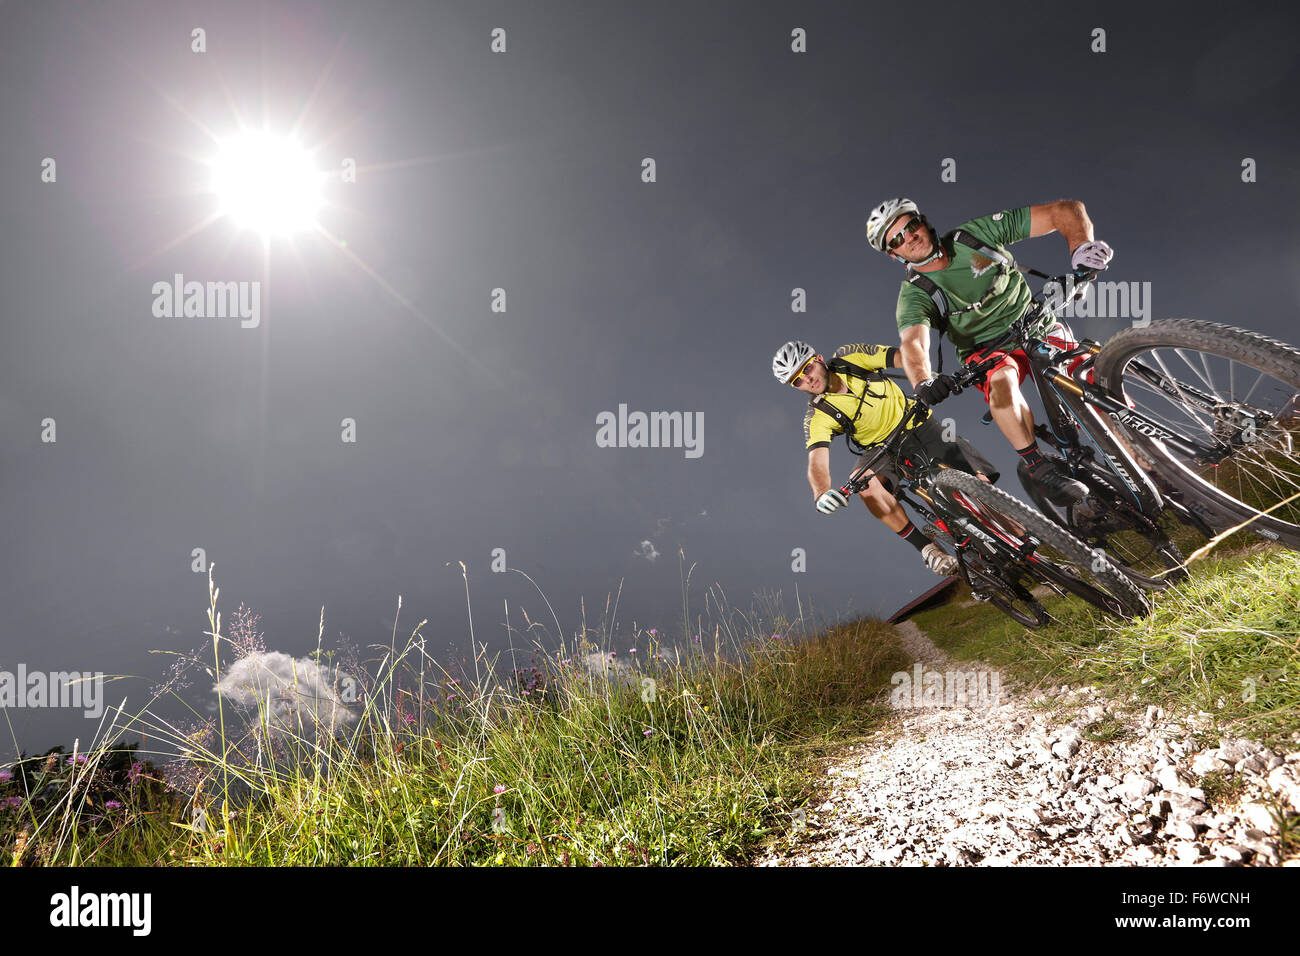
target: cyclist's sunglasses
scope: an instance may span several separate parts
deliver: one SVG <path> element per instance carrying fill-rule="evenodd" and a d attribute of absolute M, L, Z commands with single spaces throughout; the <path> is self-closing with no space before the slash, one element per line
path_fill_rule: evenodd
<path fill-rule="evenodd" d="M 816 360 L 816 355 L 808 359 L 800 368 L 799 373 L 788 383 L 793 387 L 798 388 L 802 382 L 802 378 L 804 373 L 810 365 Z"/>
<path fill-rule="evenodd" d="M 887 249 L 891 251 L 902 245 L 922 224 L 922 220 L 914 214 L 900 232 L 889 238 L 886 245 Z"/>

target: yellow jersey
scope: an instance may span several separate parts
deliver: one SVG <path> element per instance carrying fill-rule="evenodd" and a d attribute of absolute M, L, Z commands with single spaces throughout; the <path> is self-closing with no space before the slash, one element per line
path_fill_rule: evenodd
<path fill-rule="evenodd" d="M 843 371 L 834 373 L 849 390 L 843 393 L 827 392 L 811 398 L 804 420 L 804 429 L 806 449 L 826 447 L 845 430 L 834 414 L 825 409 L 831 405 L 853 424 L 853 439 L 861 445 L 877 444 L 887 438 L 899 424 L 909 404 L 901 389 L 892 379 L 873 376 L 866 379 Z M 840 358 L 869 372 L 888 368 L 893 359 L 895 348 L 882 345 L 848 344 L 835 350 L 831 359 Z"/>

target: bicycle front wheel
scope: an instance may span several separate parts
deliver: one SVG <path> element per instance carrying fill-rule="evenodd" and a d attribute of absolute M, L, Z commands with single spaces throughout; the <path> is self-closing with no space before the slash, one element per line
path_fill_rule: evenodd
<path fill-rule="evenodd" d="M 1095 382 L 1165 431 L 1218 450 L 1213 461 L 1198 460 L 1133 427 L 1117 424 L 1116 431 L 1144 464 L 1182 494 L 1187 505 L 1218 529 L 1249 521 L 1252 531 L 1300 550 L 1300 350 L 1265 336 L 1225 325 L 1186 319 L 1169 319 L 1122 331 L 1107 342 L 1095 360 Z"/>
<path fill-rule="evenodd" d="M 1060 591 L 1068 592 L 1117 617 L 1128 618 L 1145 615 L 1150 609 L 1144 593 L 1099 549 L 1091 549 L 1060 526 L 1015 497 L 972 475 L 953 469 L 944 469 L 935 478 L 935 488 L 959 510 L 971 515 L 981 526 L 1006 545 L 1022 553 L 1017 562 L 1021 568 Z M 1026 548 L 1031 537 L 1038 542 L 1032 549 Z"/>

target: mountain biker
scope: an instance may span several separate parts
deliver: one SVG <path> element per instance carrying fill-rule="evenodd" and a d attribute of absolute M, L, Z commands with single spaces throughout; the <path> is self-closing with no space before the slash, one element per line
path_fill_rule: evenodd
<path fill-rule="evenodd" d="M 882 345 L 854 344 L 837 348 L 829 363 L 805 341 L 786 342 L 772 359 L 775 378 L 812 396 L 804 420 L 805 445 L 808 451 L 808 477 L 818 511 L 828 515 L 848 502 L 842 492 L 832 485 L 829 466 L 829 446 L 833 438 L 852 429 L 852 438 L 860 445 L 870 446 L 888 438 L 902 420 L 909 403 L 898 385 L 883 375 L 881 369 L 902 367 L 899 349 Z M 898 479 L 893 462 L 879 463 L 867 488 L 858 493 L 872 514 L 920 552 L 927 567 L 936 574 L 947 575 L 955 569 L 957 561 L 915 527 L 891 491 Z M 999 473 L 967 440 L 945 441 L 939 426 L 928 418 L 913 427 L 901 450 L 905 455 L 911 441 L 916 443 L 932 456 L 952 466 L 995 481 Z M 860 456 L 857 467 L 861 468 L 872 454 L 870 450 Z"/>
<path fill-rule="evenodd" d="M 934 375 L 928 358 L 930 328 L 946 329 L 960 361 L 969 364 L 1002 355 L 980 386 L 995 422 L 1021 458 L 1017 471 L 1023 484 L 1036 483 L 1054 505 L 1065 506 L 1084 499 L 1088 487 L 1065 474 L 1056 456 L 1042 454 L 1035 437 L 1033 415 L 1019 388 L 1031 369 L 1023 349 L 1009 352 L 984 348 L 1002 336 L 1029 305 L 1033 294 L 1004 246 L 1025 239 L 1060 231 L 1072 252 L 1072 268 L 1103 271 L 1114 253 L 1106 243 L 1094 240 L 1093 225 L 1082 202 L 1065 200 L 1006 210 L 962 223 L 955 231 L 940 236 L 910 199 L 898 198 L 884 201 L 871 212 L 867 224 L 867 239 L 874 248 L 905 264 L 908 271 L 895 308 L 903 365 L 917 396 L 932 406 L 957 391 L 952 375 Z M 1053 345 L 1067 349 L 1076 344 L 1069 329 L 1045 311 L 1044 322 L 1033 332 Z M 935 301 L 934 287 L 940 289 L 948 310 L 946 318 Z"/>

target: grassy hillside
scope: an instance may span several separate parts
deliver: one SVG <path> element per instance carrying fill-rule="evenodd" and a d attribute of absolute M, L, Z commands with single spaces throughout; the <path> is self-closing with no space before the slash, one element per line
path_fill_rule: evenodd
<path fill-rule="evenodd" d="M 719 631 L 670 661 L 647 634 L 637 667 L 611 666 L 603 674 L 574 663 L 603 650 L 583 641 L 522 672 L 500 673 L 490 661 L 477 661 L 478 680 L 437 672 L 418 631 L 380 668 L 384 676 L 367 689 L 364 713 L 340 740 L 271 732 L 267 714 L 250 721 L 224 710 L 225 745 L 211 733 L 188 739 L 190 783 L 181 793 L 128 751 L 97 748 L 86 755 L 46 754 L 0 771 L 0 858 L 18 865 L 430 865 L 707 865 L 745 862 L 768 834 L 787 831 L 819 785 L 818 769 L 826 756 L 881 725 L 880 692 L 907 663 L 891 626 L 864 619 L 811 635 Z M 916 614 L 915 622 L 955 659 L 983 659 L 1032 684 L 1093 683 L 1136 705 L 1205 711 L 1223 729 L 1272 741 L 1294 733 L 1300 720 L 1300 555 L 1271 547 L 1258 547 L 1197 563 L 1191 584 L 1159 595 L 1151 617 L 1124 625 L 1073 601 L 1048 604 L 1059 622 L 1036 633 L 1026 631 L 960 588 L 948 604 Z"/>

